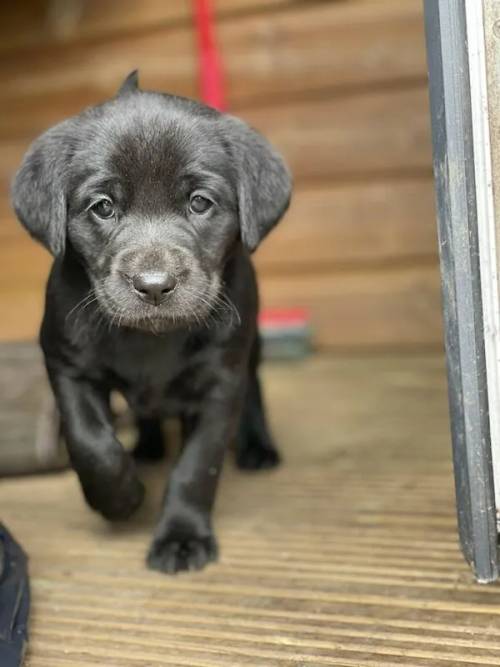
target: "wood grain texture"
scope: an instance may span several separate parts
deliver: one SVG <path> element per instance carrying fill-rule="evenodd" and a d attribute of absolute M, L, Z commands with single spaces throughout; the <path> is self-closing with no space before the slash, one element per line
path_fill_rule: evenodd
<path fill-rule="evenodd" d="M 0 477 L 16 474 L 28 474 L 50 470 L 55 471 L 68 466 L 67 456 L 63 445 L 57 436 L 58 423 L 54 418 L 55 407 L 40 349 L 36 343 L 31 341 L 26 343 L 0 344 L 0 444 Z"/>
<path fill-rule="evenodd" d="M 420 86 L 414 88 L 378 91 L 339 97 L 332 96 L 322 100 L 291 103 L 283 107 L 273 107 L 248 110 L 240 115 L 267 136 L 272 143 L 280 149 L 290 165 L 295 180 L 299 183 L 303 181 L 358 178 L 362 176 L 376 177 L 379 173 L 393 177 L 420 170 L 431 175 L 431 150 L 428 111 L 428 95 L 426 87 Z"/>
<path fill-rule="evenodd" d="M 436 265 L 411 268 L 397 268 L 385 270 L 367 270 L 309 273 L 279 276 L 272 274 L 260 281 L 262 306 L 270 308 L 304 307 L 309 312 L 313 331 L 313 342 L 319 349 L 338 348 L 396 348 L 441 347 L 442 340 L 439 273 Z M 41 253 L 39 265 L 32 264 L 32 275 L 13 288 L 10 278 L 0 288 L 0 301 L 2 305 L 2 320 L 0 326 L 0 341 L 29 340 L 37 335 L 43 311 L 43 286 L 47 271 L 48 259 Z"/>
<path fill-rule="evenodd" d="M 419 258 L 427 259 L 437 256 L 437 242 L 434 218 L 434 194 L 432 181 L 428 178 L 418 179 L 409 178 L 400 180 L 327 184 L 310 187 L 297 187 L 294 192 L 292 204 L 286 216 L 261 246 L 255 256 L 256 263 L 261 273 L 291 271 L 295 269 L 315 267 L 331 268 L 402 261 L 414 261 Z M 19 257 L 24 255 L 29 263 L 28 270 L 39 261 L 35 245 L 15 218 L 7 201 L 3 210 L 0 206 L 0 238 L 3 244 L 0 268 L 0 283 L 19 263 Z"/>
<path fill-rule="evenodd" d="M 432 214 L 433 192 L 426 180 L 395 183 L 355 184 L 337 187 L 299 190 L 288 216 L 257 252 L 256 263 L 260 279 L 263 307 L 305 306 L 311 314 L 315 343 L 321 347 L 441 345 L 441 314 L 435 228 Z M 50 264 L 49 254 L 29 237 L 12 218 L 4 228 L 0 250 L 0 295 L 4 316 L 0 325 L 0 340 L 29 339 L 36 335 L 41 317 L 43 289 Z"/>
<path fill-rule="evenodd" d="M 261 283 L 261 301 L 264 308 L 304 307 L 309 313 L 314 335 L 314 343 L 321 348 L 328 347 L 395 347 L 442 346 L 442 322 L 438 266 L 433 262 L 430 266 L 423 265 L 379 270 L 327 271 L 291 274 L 286 276 L 268 275 Z"/>
<path fill-rule="evenodd" d="M 292 272 L 314 268 L 332 269 L 343 267 L 389 264 L 398 262 L 426 260 L 437 257 L 437 237 L 434 216 L 434 191 L 431 179 L 405 179 L 397 181 L 377 181 L 365 183 L 335 184 L 296 189 L 289 212 L 258 250 L 255 257 L 260 274 Z"/>
<path fill-rule="evenodd" d="M 303 306 L 310 310 L 315 342 L 319 347 L 398 346 L 441 345 L 441 309 L 435 231 L 433 216 L 433 193 L 428 181 L 357 184 L 299 190 L 288 215 L 257 253 L 256 264 L 259 272 L 263 307 Z M 0 248 L 0 294 L 5 315 L 0 326 L 0 340 L 32 338 L 36 334 L 41 316 L 43 288 L 50 264 L 49 254 L 30 239 L 13 217 L 3 228 L 2 244 Z"/>
<path fill-rule="evenodd" d="M 390 266 L 384 266 L 387 260 L 373 264 L 373 254 L 365 267 L 362 262 L 351 265 L 342 262 L 342 252 L 346 245 L 345 241 L 340 247 L 327 253 L 325 265 L 314 261 L 315 251 L 314 246 L 297 257 L 294 263 L 265 261 L 259 271 L 262 306 L 271 308 L 304 307 L 310 312 L 315 344 L 321 348 L 336 347 L 411 347 L 441 345 L 441 313 L 438 264 L 436 256 L 418 257 L 408 266 L 395 255 L 396 263 Z M 0 326 L 0 340 L 30 339 L 37 334 L 42 312 L 44 286 L 50 263 L 50 256 L 21 230 L 20 234 L 3 240 L 0 250 L 0 294 L 3 316 Z M 360 244 L 354 252 L 363 251 Z"/>
<path fill-rule="evenodd" d="M 256 254 L 265 306 L 304 305 L 310 309 L 318 346 L 441 345 L 439 289 L 436 262 L 428 109 L 422 29 L 422 11 L 420 1 L 364 0 L 309 2 L 278 0 L 218 0 L 218 30 L 226 68 L 230 106 L 263 133 L 280 149 L 291 166 L 297 190 L 289 216 Z M 43 129 L 88 105 L 109 97 L 126 70 L 141 66 L 144 85 L 190 95 L 196 94 L 196 61 L 189 2 L 164 3 L 153 0 L 138 3 L 126 0 L 115 13 L 113 0 L 88 0 L 80 17 L 70 14 L 80 3 L 54 1 L 53 7 L 62 11 L 62 23 L 49 26 L 41 37 L 30 38 L 25 6 L 15 10 L 27 32 L 18 34 L 17 50 L 6 39 L 0 47 L 10 50 L 0 61 L 3 89 L 0 119 L 0 295 L 4 317 L 0 325 L 0 339 L 34 337 L 40 320 L 43 288 L 50 258 L 27 237 L 13 217 L 8 201 L 9 183 L 29 143 Z M 32 9 L 48 27 L 41 2 L 34 0 Z M 15 20 L 3 22 L 0 32 L 15 31 Z"/>
<path fill-rule="evenodd" d="M 303 364 L 268 366 L 264 374 L 273 428 L 286 457 L 286 465 L 274 473 L 246 476 L 236 471 L 228 460 L 216 511 L 216 523 L 221 545 L 221 561 L 202 572 L 171 578 L 147 571 L 143 562 L 161 493 L 164 471 L 143 471 L 149 491 L 145 506 L 132 522 L 112 529 L 85 507 L 73 473 L 1 482 L 2 517 L 29 552 L 32 582 L 33 614 L 27 667 L 144 667 L 154 665 L 197 667 L 268 667 L 337 665 L 343 667 L 416 667 L 498 665 L 500 661 L 500 588 L 475 585 L 458 549 L 450 452 L 444 364 L 440 356 L 343 358 L 315 358 Z"/>
<path fill-rule="evenodd" d="M 78 0 L 30 0 L 30 3 L 16 3 L 4 4 L 0 11 L 1 22 L 0 27 L 0 52 L 41 47 L 54 43 L 108 37 L 116 33 L 152 29 L 192 23 L 192 4 L 190 0 L 176 0 L 168 2 L 161 0 L 120 0 L 118 9 L 117 0 L 87 0 L 83 3 Z M 276 7 L 285 8 L 300 4 L 301 0 L 215 0 L 213 4 L 218 19 L 244 12 L 260 11 Z"/>
<path fill-rule="evenodd" d="M 313 91 L 332 90 L 355 86 L 375 86 L 408 79 L 424 81 L 426 73 L 421 5 L 417 0 L 395 3 L 390 0 L 363 2 L 302 3 L 285 11 L 262 12 L 219 22 L 217 28 L 226 80 L 229 108 L 240 109 L 250 104 L 274 101 L 280 103 L 291 96 L 304 96 Z M 74 39 L 61 43 L 53 42 L 36 51 L 18 52 L 11 58 L 4 58 L 0 64 L 4 100 L 3 132 L 19 131 L 23 117 L 25 127 L 30 117 L 27 99 L 41 110 L 47 125 L 58 119 L 57 114 L 68 115 L 87 105 L 96 103 L 112 95 L 128 71 L 139 67 L 144 87 L 189 96 L 197 95 L 197 57 L 192 25 L 128 33 L 82 45 Z M 96 16 L 109 14 L 111 1 L 87 4 L 96 11 Z M 144 10 L 142 3 L 134 3 L 137 14 Z M 164 8 L 175 7 L 176 3 L 160 3 Z M 162 11 L 156 6 L 158 19 L 161 25 Z"/>
<path fill-rule="evenodd" d="M 287 104 L 286 109 L 280 106 L 248 110 L 240 115 L 260 131 L 283 153 L 289 164 L 297 184 L 311 180 L 347 179 L 386 176 L 392 178 L 417 173 L 431 174 L 430 157 L 431 152 L 428 113 L 428 94 L 424 86 L 414 88 L 379 92 L 366 92 L 362 94 Z M 29 143 L 29 138 L 20 139 L 10 138 L 0 131 L 0 193 L 5 197 L 11 179 Z M 35 136 L 40 128 L 35 128 L 41 116 L 32 115 L 30 135 Z"/>

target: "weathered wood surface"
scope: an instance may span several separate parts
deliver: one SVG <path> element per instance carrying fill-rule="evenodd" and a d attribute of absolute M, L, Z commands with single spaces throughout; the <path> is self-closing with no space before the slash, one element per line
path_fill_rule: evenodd
<path fill-rule="evenodd" d="M 279 103 L 288 97 L 315 91 L 342 89 L 346 87 L 388 85 L 407 79 L 425 80 L 425 63 L 422 12 L 418 0 L 395 3 L 391 0 L 319 3 L 315 2 L 287 3 L 276 1 L 265 3 L 267 10 L 238 15 L 218 22 L 217 33 L 223 58 L 230 108 L 240 107 L 252 102 L 273 100 Z M 113 0 L 86 3 L 89 9 L 75 25 L 75 33 L 61 42 L 45 39 L 43 46 L 33 49 L 18 48 L 1 59 L 0 70 L 3 81 L 3 97 L 21 115 L 27 98 L 38 104 L 72 110 L 108 97 L 127 71 L 139 67 L 145 84 L 151 88 L 192 96 L 197 94 L 196 44 L 191 23 L 181 26 L 164 24 L 162 9 L 166 12 L 182 3 L 159 2 L 154 9 L 145 3 L 125 3 L 134 13 L 110 11 Z M 90 13 L 94 15 L 92 41 L 78 41 L 78 31 L 90 31 Z M 116 34 L 108 35 L 112 23 L 124 20 L 131 21 L 126 29 L 115 24 Z M 157 12 L 157 25 L 147 25 L 147 10 Z M 10 24 L 6 18 L 3 30 Z M 140 25 L 142 13 L 145 25 Z"/>
<path fill-rule="evenodd" d="M 293 204 L 284 220 L 272 233 L 259 249 L 256 255 L 256 263 L 262 277 L 271 272 L 280 273 L 306 270 L 312 267 L 332 270 L 359 267 L 370 265 L 385 266 L 399 263 L 423 261 L 437 255 L 436 228 L 428 222 L 434 218 L 434 193 L 428 178 L 418 179 L 411 178 L 392 182 L 384 180 L 362 183 L 351 183 L 298 188 L 293 197 Z"/>
<path fill-rule="evenodd" d="M 388 0 L 311 1 L 295 0 L 221 0 L 217 1 L 218 33 L 225 63 L 229 106 L 270 138 L 289 161 L 295 180 L 295 196 L 289 215 L 256 255 L 265 305 L 307 305 L 310 309 L 319 346 L 412 346 L 441 344 L 439 295 L 421 2 L 414 0 L 398 3 Z M 195 96 L 197 88 L 195 43 L 190 16 L 191 2 L 123 1 L 120 12 L 112 11 L 113 0 L 88 0 L 80 14 L 71 13 L 80 3 L 52 3 L 62 12 L 58 19 L 44 16 L 42 2 L 32 3 L 33 21 L 26 20 L 26 5 L 1 9 L 12 16 L 0 24 L 0 35 L 11 32 L 15 37 L 2 40 L 0 70 L 3 82 L 0 115 L 0 292 L 4 316 L 0 325 L 0 339 L 35 336 L 41 312 L 42 292 L 50 258 L 21 231 L 8 206 L 9 183 L 31 139 L 48 126 L 110 95 L 126 71 L 140 66 L 144 86 Z"/>
<path fill-rule="evenodd" d="M 33 343 L 0 344 L 0 479 L 7 475 L 29 473 L 57 469 L 67 464 L 67 457 L 54 434 L 58 432 L 58 422 L 51 420 L 54 405 L 39 347 Z"/>
<path fill-rule="evenodd" d="M 303 273 L 288 277 L 269 275 L 261 284 L 262 303 L 264 307 L 274 308 L 285 307 L 304 307 L 310 312 L 316 346 L 323 347 L 350 348 L 355 347 L 377 348 L 420 347 L 442 347 L 442 338 L 439 278 L 435 266 L 431 265 L 380 270 L 372 269 L 349 271 Z"/>
<path fill-rule="evenodd" d="M 197 667 L 268 667 L 337 665 L 343 667 L 435 667 L 439 665 L 500 665 L 500 588 L 475 585 L 458 549 L 450 452 L 444 366 L 441 358 L 419 356 L 363 358 L 332 359 L 318 358 L 306 363 L 268 367 L 264 375 L 273 427 L 287 464 L 277 472 L 249 476 L 236 472 L 228 459 L 214 520 L 220 537 L 221 561 L 204 571 L 171 578 L 145 570 L 144 559 L 160 499 L 164 470 L 144 472 L 149 492 L 144 510 L 131 523 L 111 528 L 85 507 L 73 473 L 5 482 L 0 485 L 2 518 L 29 552 L 32 581 L 33 611 L 27 667 L 140 667 L 154 665 Z"/>

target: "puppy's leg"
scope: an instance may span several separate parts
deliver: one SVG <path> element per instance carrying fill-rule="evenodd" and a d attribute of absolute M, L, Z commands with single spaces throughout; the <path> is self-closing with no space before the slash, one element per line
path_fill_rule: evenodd
<path fill-rule="evenodd" d="M 212 529 L 211 515 L 220 474 L 227 445 L 235 434 L 238 419 L 241 409 L 241 398 L 228 397 L 219 387 L 205 402 L 196 417 L 191 415 L 184 425 L 186 437 L 184 447 L 172 474 L 165 497 L 160 518 L 147 559 L 149 567 L 172 574 L 184 570 L 200 569 L 217 558 L 217 544 Z"/>
<path fill-rule="evenodd" d="M 258 376 L 255 372 L 250 379 L 236 443 L 236 463 L 239 468 L 245 470 L 258 470 L 272 468 L 280 464 L 280 455 L 274 444 L 270 434 L 264 409 L 260 384 Z"/>
<path fill-rule="evenodd" d="M 166 453 L 161 420 L 157 418 L 137 418 L 138 438 L 137 443 L 132 453 L 134 458 L 138 461 L 149 462 L 155 462 L 163 459 Z"/>
<path fill-rule="evenodd" d="M 236 443 L 236 461 L 238 468 L 246 470 L 257 470 L 275 467 L 280 463 L 280 456 L 273 442 L 267 422 L 258 372 L 258 366 L 260 362 L 260 341 L 257 336 L 254 343 L 250 360 L 249 380 Z"/>
<path fill-rule="evenodd" d="M 144 494 L 144 488 L 137 477 L 133 460 L 124 450 L 114 434 L 109 403 L 109 393 L 105 388 L 90 380 L 76 379 L 58 372 L 48 371 L 62 418 L 63 428 L 69 455 L 73 466 L 79 477 L 84 495 L 89 505 L 109 520 L 126 519 L 141 504 Z"/>

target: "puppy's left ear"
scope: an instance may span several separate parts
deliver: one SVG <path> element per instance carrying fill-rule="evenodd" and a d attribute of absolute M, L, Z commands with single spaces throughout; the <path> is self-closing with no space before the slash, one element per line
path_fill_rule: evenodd
<path fill-rule="evenodd" d="M 12 184 L 11 195 L 13 207 L 20 221 L 32 236 L 46 247 L 54 256 L 63 254 L 65 248 L 67 208 L 66 196 L 69 167 L 72 153 L 72 145 L 69 130 L 72 126 L 72 120 L 62 122 L 41 135 L 31 146 L 25 156 Z"/>
<path fill-rule="evenodd" d="M 261 241 L 279 221 L 289 206 L 291 196 L 292 182 L 290 173 L 283 159 L 273 148 L 265 138 L 239 119 L 226 115 L 224 119 L 224 139 L 229 141 L 237 170 L 238 201 L 241 235 L 244 246 L 252 253 Z"/>
<path fill-rule="evenodd" d="M 121 85 L 117 93 L 117 97 L 137 92 L 139 89 L 139 73 L 137 69 L 131 72 L 130 72 Z"/>

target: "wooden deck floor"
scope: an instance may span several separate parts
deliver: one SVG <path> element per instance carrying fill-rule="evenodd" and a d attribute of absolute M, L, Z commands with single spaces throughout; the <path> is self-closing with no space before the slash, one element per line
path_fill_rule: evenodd
<path fill-rule="evenodd" d="M 444 376 L 440 357 L 369 357 L 353 359 L 318 358 L 304 363 L 268 366 L 265 378 L 274 427 L 287 461 L 277 473 L 243 476 L 228 463 L 218 504 L 216 521 L 221 547 L 221 562 L 203 572 L 171 578 L 145 570 L 143 562 L 159 497 L 161 470 L 144 474 L 151 478 L 148 500 L 137 519 L 125 527 L 111 528 L 85 508 L 72 473 L 0 482 L 2 517 L 30 553 L 33 595 L 33 617 L 28 667 L 142 667 L 159 665 L 199 667 L 343 665 L 347 667 L 469 665 L 500 665 L 500 586 L 480 587 L 473 582 L 457 548 Z"/>

